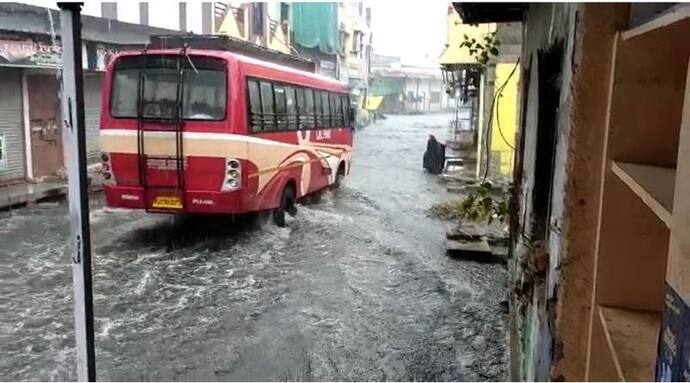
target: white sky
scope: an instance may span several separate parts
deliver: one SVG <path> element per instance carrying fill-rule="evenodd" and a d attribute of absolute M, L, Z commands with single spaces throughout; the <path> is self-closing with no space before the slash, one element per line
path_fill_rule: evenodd
<path fill-rule="evenodd" d="M 432 60 L 436 60 L 444 48 L 446 31 L 446 20 L 448 2 L 436 0 L 365 0 L 365 6 L 372 7 L 372 17 L 373 43 L 375 53 L 380 54 L 397 56 L 412 60 L 422 58 L 428 54 Z"/>

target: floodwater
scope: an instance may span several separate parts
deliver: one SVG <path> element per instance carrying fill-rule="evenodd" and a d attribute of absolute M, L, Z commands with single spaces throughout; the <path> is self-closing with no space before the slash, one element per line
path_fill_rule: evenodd
<path fill-rule="evenodd" d="M 352 172 L 340 190 L 325 193 L 320 202 L 302 206 L 286 228 L 235 222 L 225 219 L 181 219 L 132 211 L 110 211 L 93 202 L 91 217 L 93 227 L 97 370 L 98 380 L 504 380 L 507 376 L 507 340 L 499 302 L 504 299 L 506 273 L 502 266 L 456 260 L 444 256 L 444 223 L 426 216 L 431 203 L 447 197 L 437 177 L 422 172 L 421 159 L 429 133 L 444 138 L 449 115 L 391 116 L 356 133 Z M 66 245 L 68 230 L 66 206 L 48 205 L 0 213 L 0 380 L 76 380 L 71 275 Z"/>

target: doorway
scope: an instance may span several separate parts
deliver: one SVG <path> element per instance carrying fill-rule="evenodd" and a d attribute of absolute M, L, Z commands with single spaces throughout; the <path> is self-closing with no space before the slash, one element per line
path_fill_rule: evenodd
<path fill-rule="evenodd" d="M 551 199 L 557 141 L 558 116 L 559 112 L 561 88 L 561 71 L 563 59 L 563 42 L 559 41 L 548 50 L 539 52 L 538 59 L 538 112 L 537 135 L 535 169 L 535 177 L 533 193 L 533 226 L 532 235 L 534 240 L 543 240 L 548 239 L 551 205 Z"/>
<path fill-rule="evenodd" d="M 61 115 L 59 96 L 59 84 L 55 75 L 45 74 L 28 74 L 27 81 L 29 128 L 31 139 L 31 145 L 33 176 L 38 180 L 44 180 L 48 178 L 58 178 L 59 174 L 64 168 Z"/>

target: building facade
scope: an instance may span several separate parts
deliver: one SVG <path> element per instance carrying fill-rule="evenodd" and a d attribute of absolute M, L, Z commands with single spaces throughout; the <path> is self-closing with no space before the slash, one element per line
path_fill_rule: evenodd
<path fill-rule="evenodd" d="M 379 110 L 384 113 L 419 113 L 436 112 L 447 110 L 451 106 L 450 97 L 446 94 L 440 69 L 430 60 L 419 62 L 404 62 L 398 57 L 374 55 L 371 72 L 371 85 L 369 89 L 370 97 L 383 97 Z"/>
<path fill-rule="evenodd" d="M 0 185 L 29 181 L 34 182 L 53 179 L 63 179 L 66 175 L 64 158 L 66 152 L 62 138 L 63 121 L 61 108 L 59 71 L 61 48 L 58 42 L 60 29 L 60 18 L 57 10 L 19 3 L 1 3 L 0 8 L 0 87 L 4 95 L 0 98 Z M 111 57 L 120 50 L 144 46 L 150 35 L 176 33 L 168 30 L 86 16 L 82 16 L 83 47 L 85 117 L 88 159 L 94 164 L 99 158 L 98 136 L 101 107 L 101 86 L 104 70 Z"/>
<path fill-rule="evenodd" d="M 476 154 L 472 153 L 466 155 L 472 159 L 476 158 L 477 177 L 506 178 L 512 175 L 516 132 L 518 124 L 517 113 L 520 73 L 518 69 L 521 40 L 521 30 L 520 23 L 492 23 L 472 24 L 464 23 L 460 16 L 453 6 L 449 5 L 447 15 L 446 41 L 444 50 L 438 61 L 446 74 L 445 80 L 449 91 L 453 96 L 460 97 L 459 106 L 472 105 L 479 117 L 472 128 L 476 133 Z M 493 36 L 498 43 L 496 54 L 491 54 L 488 63 L 479 63 L 478 54 L 470 51 L 468 47 L 462 45 L 466 37 L 484 43 L 486 38 Z M 478 78 L 474 87 L 477 91 L 468 96 L 457 93 L 460 89 L 451 82 L 464 81 L 468 78 Z"/>
<path fill-rule="evenodd" d="M 213 34 L 224 35 L 250 42 L 257 45 L 287 54 L 294 54 L 298 53 L 291 47 L 291 34 L 290 19 L 292 10 L 291 3 L 284 2 L 264 3 L 232 2 L 213 2 L 214 11 Z"/>
<path fill-rule="evenodd" d="M 346 1 L 338 3 L 339 36 L 338 69 L 338 78 L 348 84 L 351 94 L 355 97 L 355 101 L 362 113 L 364 108 L 364 100 L 368 94 L 371 63 L 373 51 L 372 47 L 373 37 L 371 29 L 371 8 L 365 6 L 363 2 Z"/>
<path fill-rule="evenodd" d="M 293 12 L 290 3 L 177 2 L 173 8 L 170 2 L 159 1 L 141 2 L 118 1 L 114 2 L 88 2 L 84 5 L 82 18 L 85 106 L 88 157 L 91 163 L 97 163 L 99 155 L 98 139 L 103 71 L 113 55 L 122 49 L 139 49 L 145 46 L 152 35 L 169 35 L 189 33 L 226 35 L 232 39 L 229 43 L 239 52 L 314 72 L 314 64 L 300 58 L 300 53 L 291 46 L 290 20 Z M 0 103 L 0 185 L 65 178 L 65 150 L 62 139 L 59 67 L 61 50 L 59 42 L 59 15 L 56 4 L 43 7 L 44 2 L 32 0 L 19 3 L 0 3 L 0 89 L 4 90 Z M 335 77 L 337 68 L 336 51 L 330 65 L 322 63 L 318 69 Z M 334 31 L 338 28 L 334 18 L 331 24 Z M 330 4 L 328 9 L 335 11 L 335 3 Z"/>

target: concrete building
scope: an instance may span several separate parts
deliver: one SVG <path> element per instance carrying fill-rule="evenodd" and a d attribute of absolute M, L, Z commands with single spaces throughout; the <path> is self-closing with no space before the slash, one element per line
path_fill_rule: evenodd
<path fill-rule="evenodd" d="M 511 225 L 510 298 L 512 380 L 621 381 L 685 380 L 688 375 L 688 303 L 690 299 L 690 243 L 690 170 L 688 164 L 690 149 L 690 93 L 688 82 L 690 7 L 684 4 L 459 4 L 454 5 L 466 23 L 523 21 L 524 42 L 521 55 L 520 129 L 518 136 Z"/>
<path fill-rule="evenodd" d="M 356 99 L 357 105 L 362 109 L 364 99 L 368 93 L 371 62 L 373 52 L 372 47 L 373 35 L 371 29 L 371 7 L 365 7 L 363 2 L 346 1 L 338 3 L 339 38 L 338 67 L 339 71 L 338 78 L 348 84 L 351 93 Z"/>
<path fill-rule="evenodd" d="M 58 76 L 61 48 L 58 42 L 60 27 L 58 10 L 17 3 L 0 3 L 0 88 L 3 94 L 0 98 L 0 185 L 29 181 L 38 181 L 65 178 L 64 149 L 62 141 L 62 116 L 59 94 L 60 85 Z M 101 84 L 105 67 L 114 53 L 124 48 L 143 47 L 151 34 L 168 34 L 177 32 L 162 29 L 86 16 L 82 17 L 83 46 L 85 115 L 88 157 L 91 162 L 97 161 L 99 154 L 98 140 L 101 105 Z"/>
<path fill-rule="evenodd" d="M 372 97 L 384 97 L 380 109 L 383 113 L 414 113 L 437 112 L 446 110 L 451 106 L 450 97 L 446 94 L 440 69 L 430 60 L 418 60 L 417 62 L 403 61 L 398 57 L 374 55 L 371 72 L 371 84 L 369 92 Z"/>
<path fill-rule="evenodd" d="M 213 34 L 224 35 L 250 42 L 256 45 L 261 46 L 287 54 L 297 54 L 291 45 L 291 29 L 290 25 L 291 3 L 282 2 L 266 3 L 235 2 L 213 2 L 214 11 Z"/>
<path fill-rule="evenodd" d="M 290 3 L 282 2 L 267 3 L 263 2 L 247 2 L 233 1 L 229 2 L 181 1 L 174 2 L 159 0 L 138 2 L 121 0 L 119 1 L 89 1 L 84 4 L 82 14 L 126 23 L 142 25 L 174 31 L 208 35 L 225 35 L 288 54 L 292 53 L 290 46 L 290 34 L 289 27 Z M 45 6 L 46 2 L 39 0 L 29 0 L 22 3 Z"/>

